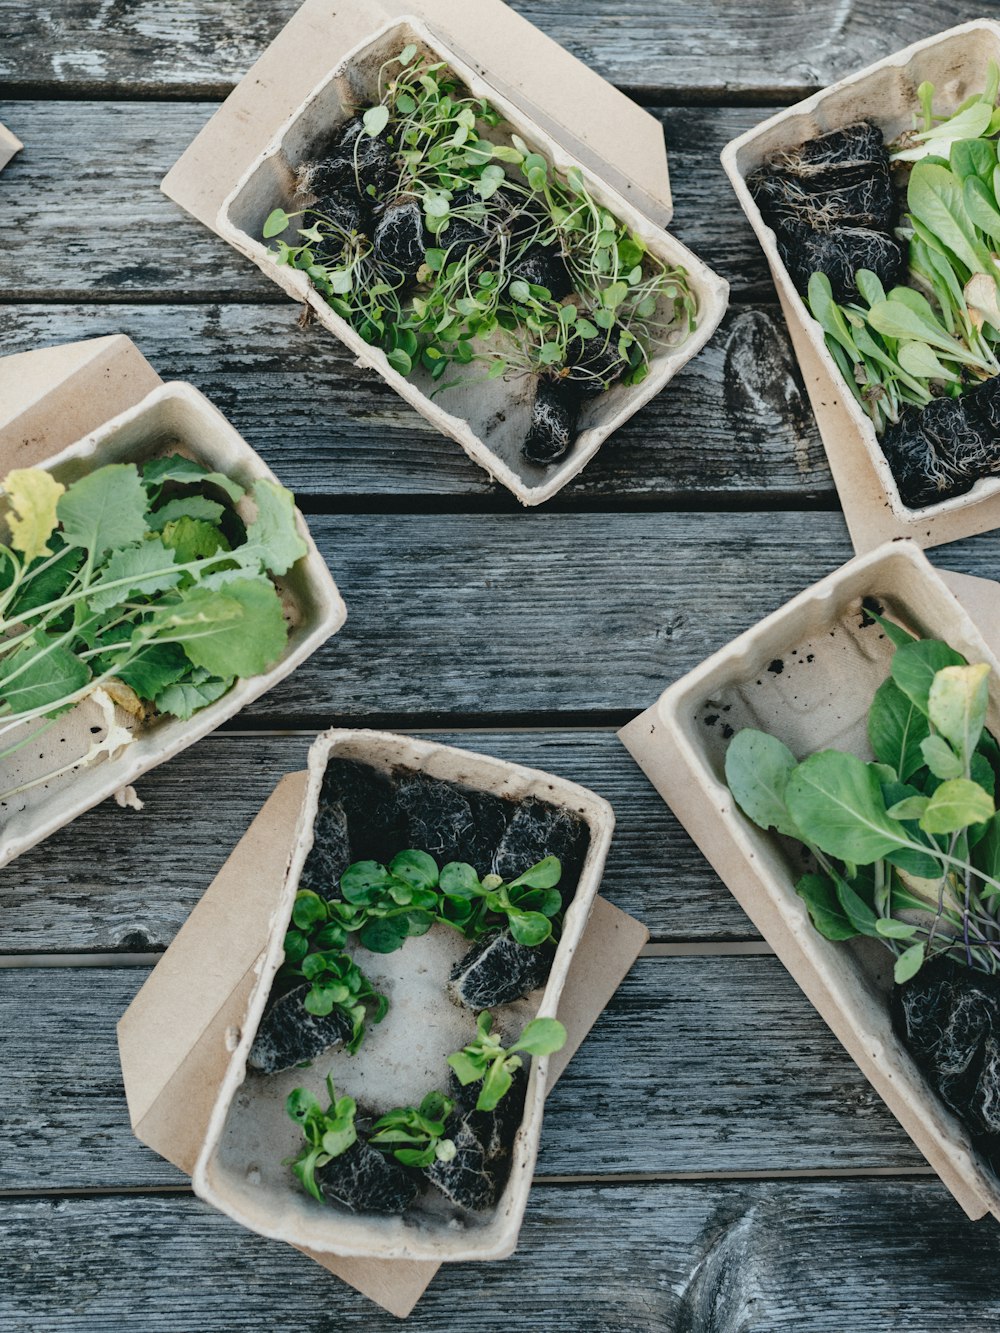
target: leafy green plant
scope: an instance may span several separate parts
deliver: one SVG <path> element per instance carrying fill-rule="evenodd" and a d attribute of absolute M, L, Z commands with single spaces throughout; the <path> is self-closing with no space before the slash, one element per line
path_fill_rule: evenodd
<path fill-rule="evenodd" d="M 444 1137 L 446 1123 L 454 1108 L 454 1102 L 442 1093 L 434 1091 L 426 1095 L 418 1108 L 410 1107 L 395 1108 L 379 1118 L 375 1123 L 368 1141 L 372 1146 L 389 1151 L 402 1165 L 417 1168 L 427 1167 L 436 1160 L 446 1162 L 455 1158 L 456 1146 L 451 1139 Z"/>
<path fill-rule="evenodd" d="M 308 1193 L 322 1203 L 323 1195 L 315 1178 L 316 1171 L 351 1148 L 357 1142 L 358 1134 L 355 1125 L 356 1103 L 352 1097 L 337 1098 L 332 1078 L 328 1074 L 326 1083 L 329 1099 L 329 1107 L 324 1111 L 318 1099 L 305 1088 L 295 1088 L 286 1099 L 286 1112 L 301 1128 L 306 1140 L 305 1145 L 296 1157 L 285 1160 Z"/>
<path fill-rule="evenodd" d="M 697 325 L 698 305 L 683 269 L 663 263 L 608 210 L 594 201 L 578 168 L 561 177 L 517 135 L 504 135 L 500 113 L 485 99 L 471 97 L 444 63 L 423 58 L 412 45 L 384 65 L 379 75 L 380 102 L 363 112 L 364 134 L 383 138 L 393 151 L 394 180 L 376 206 L 418 200 L 426 231 L 437 244 L 428 248 L 414 288 L 390 265 L 377 261 L 371 241 L 315 207 L 296 215 L 277 208 L 264 223 L 263 238 L 275 240 L 276 261 L 304 271 L 330 305 L 370 343 L 383 348 L 392 367 L 405 376 L 422 367 L 444 389 L 469 380 L 460 369 L 478 363 L 487 379 L 514 374 L 568 375 L 582 355 L 592 368 L 573 372 L 575 380 L 593 380 L 596 392 L 617 379 L 635 385 L 648 375 L 650 356 L 657 348 L 682 343 Z M 555 298 L 548 288 L 517 276 L 526 256 L 541 245 L 560 255 L 575 289 L 569 301 Z M 310 225 L 299 228 L 300 244 L 290 244 L 282 237 L 299 216 Z"/>
<path fill-rule="evenodd" d="M 826 749 L 799 762 L 779 739 L 751 728 L 738 733 L 727 749 L 726 782 L 743 812 L 758 825 L 799 841 L 808 849 L 816 864 L 796 885 L 817 929 L 829 939 L 841 940 L 863 935 L 881 940 L 896 954 L 896 982 L 910 979 L 930 956 L 945 953 L 975 969 L 992 973 L 1000 968 L 1000 820 L 994 803 L 1000 748 L 986 728 L 989 666 L 970 663 L 942 641 L 915 639 L 891 621 L 880 621 L 895 647 L 889 678 L 877 690 L 868 717 L 868 734 L 875 760 L 867 764 L 852 754 Z"/>
<path fill-rule="evenodd" d="M 264 478 L 250 492 L 256 514 L 246 526 L 231 505 L 247 494 L 235 481 L 176 454 L 143 464 L 111 464 L 94 470 L 66 487 L 41 468 L 10 471 L 2 485 L 9 541 L 0 544 L 0 738 L 18 736 L 0 751 L 1 759 L 34 742 L 64 711 L 92 695 L 103 706 L 109 697 L 141 718 L 163 712 L 185 719 L 226 692 L 237 678 L 258 675 L 276 662 L 286 646 L 288 632 L 272 576 L 283 574 L 307 551 L 296 527 L 292 493 Z M 99 742 L 84 759 L 1 794 L 1 800 L 111 751 Z M 115 738 L 125 745 L 131 733 L 120 727 Z"/>
<path fill-rule="evenodd" d="M 303 931 L 314 927 L 330 932 L 319 937 L 334 947 L 351 933 L 357 933 L 361 944 L 372 952 L 390 953 L 401 947 L 406 938 L 425 934 L 436 921 L 447 924 L 473 940 L 506 924 L 516 941 L 533 948 L 552 938 L 557 930 L 563 900 L 556 887 L 561 877 L 561 863 L 557 857 L 547 857 L 507 884 L 497 875 L 480 876 L 470 864 L 453 861 L 439 870 L 434 858 L 418 849 L 400 852 L 387 867 L 371 860 L 351 864 L 340 879 L 341 900 L 328 900 L 307 889 L 298 893 L 293 914 L 294 929 L 286 938 L 286 957 L 304 956 Z"/>
<path fill-rule="evenodd" d="M 523 1065 L 519 1052 L 540 1057 L 554 1053 L 565 1045 L 567 1034 L 562 1022 L 551 1018 L 536 1018 L 526 1025 L 517 1041 L 505 1050 L 499 1037 L 492 1033 L 492 1015 L 485 1011 L 477 1018 L 477 1036 L 469 1045 L 448 1057 L 448 1062 L 462 1086 L 482 1082 L 475 1109 L 482 1111 L 493 1111 L 512 1086 L 514 1073 Z"/>

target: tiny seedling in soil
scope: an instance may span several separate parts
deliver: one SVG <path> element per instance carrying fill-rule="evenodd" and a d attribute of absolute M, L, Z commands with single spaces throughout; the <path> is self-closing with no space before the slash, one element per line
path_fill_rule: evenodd
<path fill-rule="evenodd" d="M 995 804 L 1000 747 L 985 726 L 990 666 L 970 663 L 942 641 L 916 639 L 899 626 L 875 615 L 894 647 L 890 674 L 876 692 L 868 716 L 868 737 L 875 759 L 866 763 L 853 754 L 827 749 L 799 761 L 778 738 L 751 728 L 738 732 L 727 748 L 726 779 L 739 807 L 754 823 L 802 843 L 814 864 L 795 884 L 816 929 L 830 941 L 866 936 L 881 942 L 895 954 L 894 979 L 900 992 L 892 1002 L 898 1031 L 950 1106 L 964 1114 L 974 1133 L 1000 1133 L 1000 1118 L 987 1122 L 983 1109 L 1000 1103 L 1000 1065 L 992 1055 L 994 1022 L 1000 1015 L 1000 816 Z"/>
<path fill-rule="evenodd" d="M 383 349 L 393 370 L 406 377 L 421 369 L 441 391 L 470 383 L 470 372 L 484 379 L 534 377 L 537 393 L 523 456 L 535 466 L 549 466 L 570 451 L 584 402 L 617 384 L 638 385 L 648 374 L 652 355 L 683 342 L 697 325 L 697 302 L 682 268 L 666 265 L 593 197 L 577 167 L 561 176 L 518 135 L 503 132 L 501 115 L 485 100 L 472 98 L 443 63 L 429 60 L 410 45 L 379 72 L 380 101 L 348 122 L 329 156 L 299 170 L 298 190 L 315 201 L 297 212 L 275 209 L 263 225 L 263 238 L 274 241 L 277 261 L 303 271 L 334 311 L 369 343 Z"/>
<path fill-rule="evenodd" d="M 537 1056 L 551 1055 L 566 1045 L 567 1033 L 562 1023 L 553 1018 L 536 1018 L 526 1025 L 517 1041 L 505 1050 L 499 1037 L 492 1033 L 492 1015 L 485 1011 L 477 1018 L 477 1035 L 474 1041 L 448 1058 L 448 1063 L 463 1087 L 479 1082 L 482 1084 L 475 1105 L 476 1111 L 493 1111 L 511 1088 L 515 1072 L 522 1067 L 521 1053 Z"/>
<path fill-rule="evenodd" d="M 886 146 L 878 129 L 865 121 L 823 136 L 790 153 L 778 154 L 750 183 L 765 220 L 774 228 L 785 264 L 825 334 L 827 346 L 853 396 L 871 418 L 905 506 L 917 509 L 965 494 L 983 477 L 1000 475 L 1000 359 L 1000 272 L 996 252 L 1000 242 L 1000 168 L 996 165 L 1000 112 L 996 105 L 1000 70 L 991 62 L 984 89 L 948 115 L 934 114 L 932 84 L 920 85 L 914 127 Z"/>
<path fill-rule="evenodd" d="M 227 692 L 235 679 L 255 676 L 275 665 L 287 645 L 288 631 L 272 576 L 285 574 L 307 549 L 297 529 L 292 494 L 274 482 L 261 478 L 249 492 L 257 515 L 246 525 L 232 506 L 248 493 L 230 478 L 177 454 L 138 465 L 127 463 L 100 467 L 66 487 L 42 468 L 17 469 L 7 474 L 0 490 L 6 505 L 7 543 L 0 543 L 0 759 L 32 744 L 68 709 L 90 697 L 102 707 L 110 722 L 105 736 L 65 766 L 0 794 L 0 801 L 119 751 L 134 739 L 130 729 L 114 724 L 112 702 L 144 724 L 163 714 L 186 719 Z"/>
<path fill-rule="evenodd" d="M 394 1108 L 375 1121 L 369 1141 L 372 1145 L 390 1150 L 395 1159 L 405 1166 L 423 1168 L 435 1161 L 447 1162 L 455 1156 L 455 1143 L 445 1137 L 445 1124 L 454 1109 L 453 1100 L 438 1092 L 431 1092 L 424 1097 L 419 1107 Z"/>

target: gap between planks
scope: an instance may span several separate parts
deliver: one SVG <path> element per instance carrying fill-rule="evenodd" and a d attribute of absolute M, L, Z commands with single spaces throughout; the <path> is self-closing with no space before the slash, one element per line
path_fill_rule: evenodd
<path fill-rule="evenodd" d="M 813 1168 L 800 1170 L 787 1170 L 644 1173 L 610 1173 L 606 1175 L 572 1175 L 560 1176 L 535 1174 L 532 1184 L 562 1188 L 623 1185 L 683 1184 L 687 1185 L 742 1181 L 791 1181 L 810 1180 L 847 1181 L 879 1178 L 910 1179 L 937 1178 L 934 1169 L 927 1167 L 876 1167 L 851 1170 Z M 0 1201 L 23 1199 L 96 1199 L 126 1196 L 138 1197 L 193 1196 L 193 1190 L 188 1185 L 165 1185 L 161 1186 L 121 1186 L 102 1188 L 0 1189 Z"/>
<path fill-rule="evenodd" d="M 151 968 L 156 966 L 163 956 L 162 952 L 134 953 L 99 952 L 94 953 L 17 954 L 0 955 L 0 970 L 25 969 L 46 969 Z M 723 941 L 706 942 L 646 944 L 639 955 L 640 959 L 687 957 L 742 957 L 773 956 L 773 949 L 762 941 L 729 942 Z"/>

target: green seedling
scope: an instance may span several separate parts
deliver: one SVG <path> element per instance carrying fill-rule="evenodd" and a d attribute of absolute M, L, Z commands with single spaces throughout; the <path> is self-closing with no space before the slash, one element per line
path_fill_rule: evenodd
<path fill-rule="evenodd" d="M 454 1108 L 453 1100 L 438 1092 L 431 1092 L 424 1097 L 419 1107 L 394 1108 L 376 1121 L 368 1142 L 373 1146 L 391 1152 L 392 1156 L 404 1166 L 419 1168 L 430 1166 L 435 1160 L 445 1162 L 452 1160 L 457 1152 L 454 1142 L 444 1136 L 446 1123 Z"/>
<path fill-rule="evenodd" d="M 0 759 L 32 743 L 66 710 L 91 696 L 103 706 L 109 698 L 141 719 L 156 712 L 186 719 L 225 693 L 236 679 L 258 675 L 279 660 L 289 635 L 272 575 L 283 575 L 307 551 L 296 525 L 293 495 L 273 481 L 261 478 L 251 489 L 257 516 L 246 526 L 232 507 L 246 492 L 229 478 L 178 455 L 143 464 L 113 464 L 98 468 L 66 487 L 41 468 L 10 471 L 2 485 L 8 541 L 0 544 Z M 66 767 L 0 794 L 2 800 L 110 752 L 106 739 Z M 131 742 L 131 733 L 121 727 L 114 735 L 119 746 Z M 21 736 L 3 747 L 3 737 Z"/>
<path fill-rule="evenodd" d="M 780 740 L 760 731 L 745 729 L 734 737 L 726 754 L 726 780 L 741 810 L 758 825 L 802 842 L 816 864 L 796 885 L 816 928 L 830 940 L 844 940 L 861 934 L 883 941 L 896 956 L 895 979 L 901 983 L 914 975 L 927 959 L 942 952 L 982 972 L 1000 971 L 1000 819 L 994 803 L 1000 748 L 986 728 L 989 666 L 969 663 L 942 641 L 914 639 L 899 626 L 879 618 L 895 649 L 889 676 L 876 692 L 868 717 L 868 737 L 876 759 L 868 764 L 851 754 L 826 749 L 799 762 Z"/>
<path fill-rule="evenodd" d="M 323 1196 L 315 1177 L 316 1171 L 355 1145 L 358 1137 L 355 1125 L 356 1103 L 351 1097 L 336 1098 L 332 1076 L 327 1076 L 326 1083 L 330 1106 L 324 1111 L 316 1096 L 304 1088 L 293 1089 L 286 1101 L 286 1112 L 302 1129 L 306 1142 L 299 1154 L 283 1163 L 291 1166 L 294 1173 L 308 1193 L 322 1203 Z"/>
<path fill-rule="evenodd" d="M 512 1086 L 514 1073 L 522 1067 L 521 1053 L 540 1057 L 555 1053 L 565 1045 L 567 1034 L 564 1025 L 554 1018 L 536 1018 L 526 1025 L 517 1041 L 505 1049 L 498 1037 L 492 1034 L 492 1014 L 483 1011 L 477 1019 L 477 1037 L 461 1051 L 448 1056 L 448 1063 L 463 1087 L 478 1082 L 483 1083 L 475 1105 L 478 1111 L 493 1111 Z"/>

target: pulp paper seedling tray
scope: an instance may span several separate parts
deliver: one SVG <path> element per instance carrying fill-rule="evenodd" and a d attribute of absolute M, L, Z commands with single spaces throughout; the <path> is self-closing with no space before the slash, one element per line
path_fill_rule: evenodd
<path fill-rule="evenodd" d="M 905 507 L 871 421 L 852 394 L 827 347 L 823 331 L 793 283 L 781 259 L 773 230 L 765 223 L 746 180 L 775 154 L 792 149 L 819 135 L 859 120 L 871 120 L 882 130 L 887 143 L 912 126 L 919 107 L 917 88 L 925 79 L 935 84 L 935 108 L 947 112 L 984 88 L 989 60 L 1000 61 L 1000 23 L 979 19 L 917 43 L 783 111 L 726 145 L 721 160 L 767 257 L 820 430 L 856 551 L 866 551 L 892 536 L 910 537 L 922 546 L 932 546 L 1000 526 L 1000 478 L 981 478 L 968 493 L 919 510 Z"/>
<path fill-rule="evenodd" d="M 132 783 L 144 773 L 203 737 L 290 673 L 342 625 L 347 614 L 335 584 L 298 511 L 295 522 L 308 550 L 286 575 L 275 579 L 291 633 L 281 660 L 266 673 L 237 681 L 224 696 L 185 720 L 164 716 L 136 729 L 135 718 L 116 708 L 117 721 L 134 731 L 134 738 L 121 755 L 27 790 L 0 806 L 0 867 L 104 799 Z M 154 389 L 135 406 L 108 421 L 93 433 L 50 458 L 42 465 L 66 485 L 106 463 L 141 462 L 176 451 L 227 475 L 248 489 L 259 478 L 275 479 L 272 472 L 209 401 L 190 385 L 171 382 Z M 87 699 L 59 718 L 34 744 L 0 762 L 2 790 L 32 780 L 88 751 L 97 729 L 105 730 L 103 714 L 97 705 Z M 253 506 L 249 496 L 236 507 L 248 517 Z"/>
<path fill-rule="evenodd" d="M 4 168 L 8 163 L 23 147 L 21 141 L 8 129 L 0 123 L 0 171 Z"/>
<path fill-rule="evenodd" d="M 564 152 L 555 140 L 413 17 L 391 23 L 349 53 L 310 94 L 251 165 L 219 211 L 215 229 L 296 299 L 309 305 L 319 320 L 437 428 L 457 441 L 471 457 L 527 505 L 544 503 L 584 468 L 607 437 L 668 384 L 679 369 L 703 347 L 719 323 L 727 305 L 728 285 L 674 238 L 657 227 L 601 179 Z M 595 200 L 625 222 L 656 257 L 685 269 L 698 303 L 698 326 L 680 346 L 650 349 L 650 373 L 639 386 L 618 385 L 588 403 L 581 416 L 579 437 L 565 458 L 549 468 L 538 467 L 521 458 L 520 448 L 529 426 L 535 385 L 531 375 L 487 381 L 482 366 L 456 367 L 464 382 L 430 397 L 434 385 L 429 373 L 417 364 L 409 378 L 392 369 L 383 351 L 366 343 L 349 323 L 333 311 L 304 273 L 280 264 L 261 238 L 264 221 L 276 207 L 295 213 L 304 203 L 293 191 L 296 168 L 317 154 L 355 110 L 377 102 L 378 70 L 410 43 L 435 60 L 444 60 L 475 97 L 487 98 L 506 119 L 506 128 L 519 134 L 562 174 L 577 166 Z M 285 239 L 294 240 L 297 219 Z"/>
<path fill-rule="evenodd" d="M 621 731 L 621 738 L 739 902 L 969 1216 L 1000 1215 L 1000 1183 L 972 1147 L 967 1132 L 934 1093 L 893 1030 L 887 999 L 892 982 L 892 954 L 872 941 L 830 942 L 816 931 L 794 887 L 803 870 L 795 845 L 754 825 L 737 807 L 723 776 L 728 737 L 748 726 L 776 735 L 800 758 L 824 748 L 846 749 L 870 759 L 865 722 L 875 690 L 888 674 L 893 648 L 878 623 L 862 613 L 862 600 L 872 597 L 890 617 L 918 636 L 944 639 L 971 662 L 986 661 L 993 668 L 988 726 L 995 732 L 1000 724 L 1000 666 L 994 651 L 947 583 L 912 542 L 894 542 L 855 560 L 795 598 L 668 688 L 655 704 Z M 1000 586 L 949 574 L 960 592 L 992 593 L 994 618 L 1000 601 Z"/>
<path fill-rule="evenodd" d="M 411 772 L 518 801 L 532 797 L 566 809 L 583 820 L 589 832 L 589 844 L 574 896 L 564 915 L 560 939 L 544 993 L 498 1009 L 504 1031 L 513 1036 L 530 1017 L 555 1016 L 569 967 L 584 932 L 601 877 L 614 823 L 611 807 L 597 795 L 558 777 L 439 744 L 370 731 L 332 731 L 319 738 L 310 750 L 308 783 L 288 874 L 276 900 L 268 944 L 225 1073 L 193 1175 L 194 1190 L 208 1202 L 255 1231 L 317 1253 L 389 1259 L 448 1261 L 499 1259 L 513 1252 L 525 1209 L 539 1143 L 549 1059 L 532 1060 L 522 1123 L 513 1147 L 509 1180 L 495 1208 L 463 1226 L 429 1209 L 410 1219 L 355 1215 L 307 1197 L 281 1160 L 297 1151 L 302 1136 L 286 1115 L 284 1103 L 290 1087 L 305 1083 L 321 1096 L 324 1075 L 332 1065 L 339 1092 L 400 1106 L 448 1083 L 446 1056 L 470 1039 L 475 1020 L 451 1001 L 445 991 L 449 967 L 468 950 L 469 944 L 447 926 L 437 925 L 425 936 L 407 940 L 397 953 L 380 957 L 366 954 L 360 965 L 377 986 L 385 980 L 391 1008 L 382 1024 L 370 1029 L 355 1057 L 337 1053 L 315 1062 L 312 1069 L 269 1078 L 247 1077 L 247 1059 L 283 954 L 283 942 L 303 867 L 311 846 L 323 776 L 330 758 L 355 760 L 386 772 Z"/>

